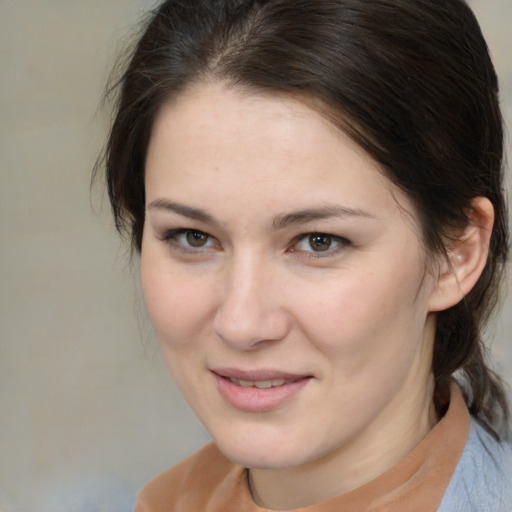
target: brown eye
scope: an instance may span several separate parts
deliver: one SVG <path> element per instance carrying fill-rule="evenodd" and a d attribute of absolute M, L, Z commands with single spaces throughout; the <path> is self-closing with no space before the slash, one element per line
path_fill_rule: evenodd
<path fill-rule="evenodd" d="M 201 247 L 207 244 L 209 236 L 203 232 L 197 231 L 187 231 L 185 235 L 187 243 L 192 247 Z"/>
<path fill-rule="evenodd" d="M 316 252 L 326 251 L 331 248 L 332 243 L 332 239 L 330 236 L 321 234 L 314 234 L 309 237 L 309 244 L 312 250 Z"/>
<path fill-rule="evenodd" d="M 335 256 L 341 251 L 351 246 L 351 242 L 346 238 L 334 235 L 318 232 L 303 234 L 293 243 L 290 249 L 292 253 L 296 252 L 298 253 L 309 254 L 309 257 L 320 257 Z"/>

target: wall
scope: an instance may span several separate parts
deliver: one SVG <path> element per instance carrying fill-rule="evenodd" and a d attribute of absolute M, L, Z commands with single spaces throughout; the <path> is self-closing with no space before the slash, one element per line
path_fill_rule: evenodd
<path fill-rule="evenodd" d="M 136 272 L 129 269 L 125 250 L 116 237 L 102 191 L 94 188 L 90 196 L 90 172 L 102 143 L 107 116 L 96 108 L 119 41 L 129 33 L 128 27 L 151 5 L 151 0 L 0 0 L 0 332 L 0 512 L 118 512 L 132 510 L 134 494 L 146 481 L 205 442 L 207 436 L 179 396 L 165 370 L 140 305 L 134 299 L 137 286 Z M 512 10 L 511 0 L 477 0 L 473 2 L 494 55 L 501 79 L 506 117 L 512 127 L 512 68 L 510 57 Z M 512 383 L 512 301 L 507 301 L 496 325 L 497 340 L 492 350 L 500 368 Z"/>

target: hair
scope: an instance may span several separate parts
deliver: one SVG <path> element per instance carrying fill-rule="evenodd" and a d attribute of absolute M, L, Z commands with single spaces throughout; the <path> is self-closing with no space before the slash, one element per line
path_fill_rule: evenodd
<path fill-rule="evenodd" d="M 132 248 L 140 252 L 145 214 L 144 166 L 153 123 L 163 104 L 175 100 L 185 89 L 202 82 L 215 81 L 272 94 L 278 92 L 313 100 L 328 112 L 329 118 L 379 163 L 387 177 L 410 197 L 416 208 L 422 230 L 422 241 L 428 253 L 446 255 L 446 244 L 455 231 L 467 225 L 473 199 L 481 195 L 491 200 L 495 215 L 487 264 L 477 284 L 460 303 L 438 314 L 432 366 L 435 380 L 434 402 L 440 415 L 447 408 L 450 382 L 455 371 L 461 378 L 469 410 L 496 436 L 508 426 L 508 407 L 502 381 L 487 365 L 482 332 L 498 301 L 498 288 L 507 260 L 508 231 L 503 190 L 503 126 L 499 107 L 497 79 L 484 38 L 472 12 L 464 0 L 166 0 L 151 15 L 113 91 L 117 92 L 115 115 L 104 154 L 108 190 L 117 229 L 130 237 Z"/>

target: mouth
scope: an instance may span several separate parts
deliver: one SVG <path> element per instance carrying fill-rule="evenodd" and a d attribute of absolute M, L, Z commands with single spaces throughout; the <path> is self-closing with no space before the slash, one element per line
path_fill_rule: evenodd
<path fill-rule="evenodd" d="M 260 389 L 267 389 L 271 388 L 278 387 L 295 382 L 295 380 L 278 379 L 253 381 L 251 380 L 243 380 L 232 377 L 228 379 L 234 384 L 243 388 L 249 388 L 254 387 Z"/>
<path fill-rule="evenodd" d="M 231 406 L 241 411 L 250 412 L 263 412 L 273 410 L 287 403 L 297 395 L 313 377 L 309 375 L 298 375 L 274 370 L 244 371 L 233 369 L 217 369 L 212 372 L 215 377 L 218 391 L 223 399 Z"/>

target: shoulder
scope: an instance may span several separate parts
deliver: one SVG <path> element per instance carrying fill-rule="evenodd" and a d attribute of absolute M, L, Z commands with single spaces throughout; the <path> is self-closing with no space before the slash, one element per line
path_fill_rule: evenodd
<path fill-rule="evenodd" d="M 447 489 L 438 512 L 479 512 L 487 510 L 495 512 L 512 512 L 512 445 L 506 442 L 500 443 L 485 431 L 476 420 L 472 418 L 468 438 L 462 455 Z"/>
<path fill-rule="evenodd" d="M 235 480 L 243 470 L 226 459 L 213 443 L 209 443 L 196 453 L 161 474 L 145 486 L 139 494 L 134 512 L 156 512 L 200 510 L 203 506 L 203 502 L 209 499 L 218 490 L 230 480 Z"/>

